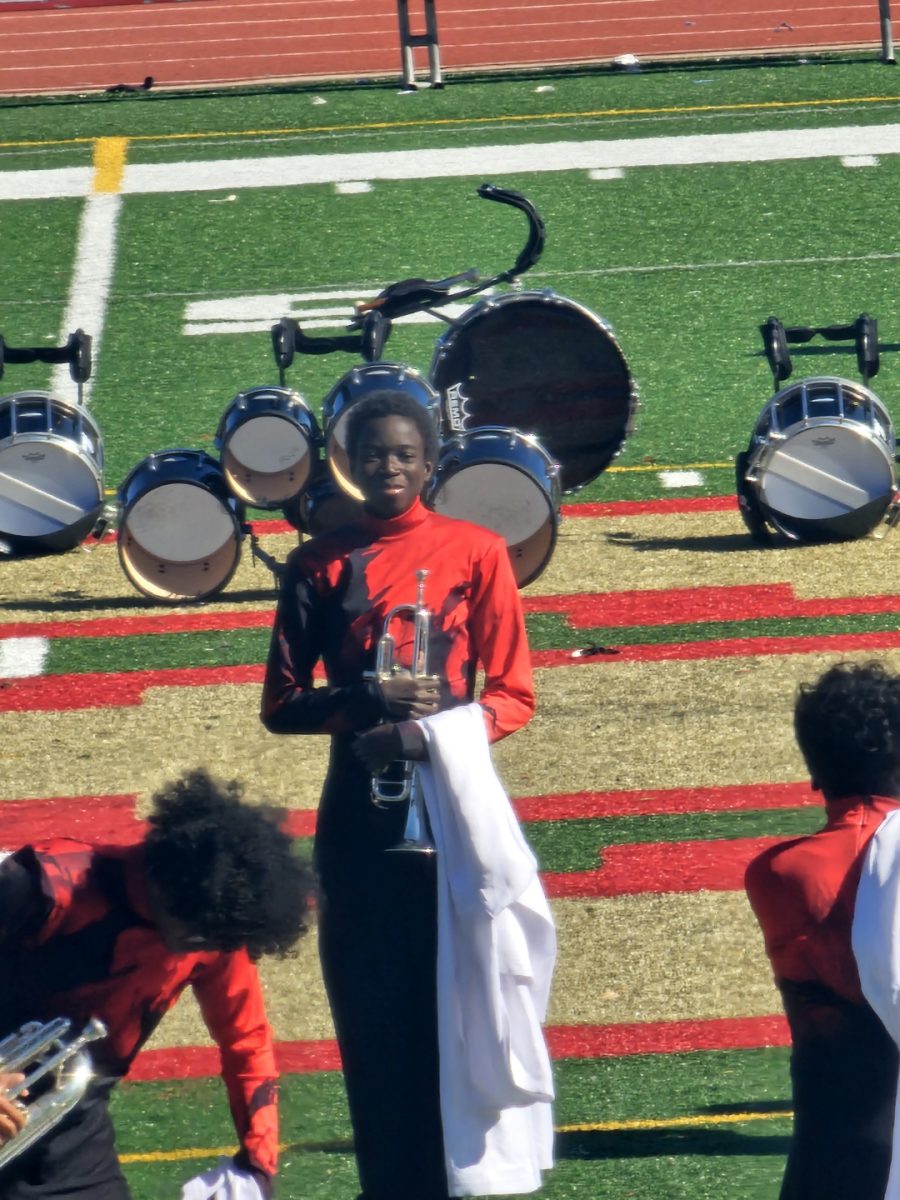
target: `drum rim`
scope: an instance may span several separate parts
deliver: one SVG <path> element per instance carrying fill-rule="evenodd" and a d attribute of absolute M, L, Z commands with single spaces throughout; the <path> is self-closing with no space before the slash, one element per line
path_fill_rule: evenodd
<path fill-rule="evenodd" d="M 338 395 L 346 380 L 354 374 L 368 375 L 384 369 L 394 368 L 406 376 L 411 376 L 416 383 L 420 383 L 429 394 L 429 399 L 437 403 L 439 418 L 442 399 L 440 391 L 435 387 L 428 376 L 417 368 L 407 363 L 379 360 L 378 362 L 357 364 L 343 373 L 326 394 L 322 402 L 322 421 L 324 436 L 328 437 L 328 426 L 330 422 L 327 416 L 327 406 L 332 399 Z"/>
<path fill-rule="evenodd" d="M 206 451 L 184 447 L 171 447 L 164 450 L 151 452 L 134 465 L 122 481 L 117 490 L 120 505 L 125 503 L 123 496 L 124 492 L 138 472 L 142 468 L 152 459 L 162 459 L 174 455 L 184 455 L 196 460 L 203 459 L 224 477 L 220 462 Z"/>
<path fill-rule="evenodd" d="M 494 426 L 475 426 L 468 430 L 454 432 L 451 437 L 441 444 L 433 476 L 428 489 L 429 493 L 436 488 L 445 451 L 450 452 L 454 441 L 464 439 L 472 435 L 501 435 L 507 439 L 512 436 L 527 443 L 530 448 L 536 450 L 543 458 L 545 463 L 550 469 L 551 482 L 557 510 L 561 502 L 562 490 L 560 486 L 561 465 L 550 453 L 537 436 L 512 427 Z M 511 466 L 525 474 L 530 474 L 518 464 L 509 462 L 505 459 L 488 457 L 481 462 L 485 464 L 495 463 L 499 465 Z"/>
<path fill-rule="evenodd" d="M 234 544 L 235 551 L 231 565 L 225 577 L 212 589 L 197 596 L 165 597 L 146 591 L 130 568 L 123 549 L 122 526 L 120 525 L 117 540 L 117 555 L 121 568 L 135 589 L 154 603 L 174 606 L 204 603 L 224 590 L 235 574 L 240 564 L 244 534 L 240 528 L 238 537 Z M 202 557 L 190 562 L 202 562 Z"/>

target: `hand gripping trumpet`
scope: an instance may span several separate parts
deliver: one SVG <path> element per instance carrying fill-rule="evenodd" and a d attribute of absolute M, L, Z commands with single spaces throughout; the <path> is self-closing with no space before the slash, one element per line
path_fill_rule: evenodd
<path fill-rule="evenodd" d="M 428 831 L 426 810 L 415 763 L 407 760 L 399 760 L 371 779 L 371 797 L 376 806 L 385 807 L 395 803 L 405 803 L 407 807 L 406 823 L 401 841 L 389 850 L 394 851 L 434 854 L 435 848 Z M 377 646 L 375 678 L 384 680 L 405 670 L 395 660 L 396 641 L 390 630 L 395 619 L 406 617 L 412 621 L 414 634 L 411 666 L 409 672 L 413 678 L 429 677 L 428 652 L 431 615 L 424 602 L 424 589 L 428 571 L 422 568 L 416 572 L 417 596 L 415 604 L 399 605 L 390 610 L 384 620 L 382 633 Z"/>
<path fill-rule="evenodd" d="M 0 1070 L 4 1073 L 25 1073 L 24 1081 L 7 1089 L 6 1098 L 16 1101 L 26 1090 L 29 1095 L 26 1107 L 28 1119 L 23 1129 L 0 1147 L 0 1168 L 26 1150 L 52 1128 L 79 1103 L 93 1077 L 93 1070 L 86 1044 L 106 1036 L 107 1029 L 101 1021 L 92 1018 L 78 1036 L 66 1042 L 71 1023 L 67 1018 L 57 1018 L 45 1024 L 28 1022 L 0 1042 Z"/>

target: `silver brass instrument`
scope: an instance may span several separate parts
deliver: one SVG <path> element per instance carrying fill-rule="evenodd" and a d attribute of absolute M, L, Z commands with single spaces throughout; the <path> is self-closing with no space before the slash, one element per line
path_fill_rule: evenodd
<path fill-rule="evenodd" d="M 383 772 L 373 776 L 371 786 L 372 801 L 379 807 L 387 807 L 396 803 L 405 803 L 408 808 L 403 838 L 391 851 L 434 854 L 435 848 L 428 831 L 426 810 L 420 782 L 414 761 L 401 760 L 398 764 L 390 764 Z M 424 602 L 424 589 L 428 571 L 423 569 L 416 571 L 417 593 L 415 604 L 397 605 L 386 615 L 377 648 L 375 678 L 383 680 L 406 671 L 395 660 L 396 641 L 391 632 L 391 625 L 397 619 L 406 618 L 412 621 L 414 634 L 410 675 L 414 678 L 429 677 L 428 652 L 431 615 Z"/>
<path fill-rule="evenodd" d="M 94 1074 L 89 1053 L 85 1048 L 88 1043 L 106 1036 L 108 1030 L 101 1021 L 92 1018 L 79 1035 L 66 1042 L 71 1023 L 67 1018 L 57 1018 L 46 1023 L 28 1022 L 0 1042 L 0 1072 L 25 1074 L 23 1081 L 6 1089 L 5 1098 L 16 1101 L 25 1092 L 29 1093 L 27 1101 L 20 1101 L 27 1112 L 28 1120 L 22 1130 L 0 1147 L 0 1168 L 31 1146 L 72 1110 L 83 1097 Z"/>

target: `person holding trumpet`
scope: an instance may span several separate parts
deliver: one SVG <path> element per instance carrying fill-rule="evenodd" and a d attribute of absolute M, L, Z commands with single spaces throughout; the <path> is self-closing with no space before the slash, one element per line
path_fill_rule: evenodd
<path fill-rule="evenodd" d="M 119 1164 L 108 1106 L 110 1090 L 128 1072 L 136 1055 L 184 989 L 191 987 L 218 1051 L 240 1149 L 236 1157 L 184 1186 L 184 1197 L 237 1194 L 268 1199 L 277 1167 L 277 1070 L 256 959 L 265 954 L 285 954 L 303 933 L 311 876 L 273 812 L 245 803 L 238 781 L 223 783 L 196 769 L 156 791 L 145 837 L 125 845 L 102 845 L 61 838 L 23 847 L 0 861 L 0 1038 L 17 1042 L 29 1027 L 65 1019 L 80 1028 L 93 1025 L 91 1053 L 93 1074 L 62 1119 L 54 1123 L 36 1108 L 35 1126 L 6 1094 L 0 1107 L 0 1137 L 5 1159 L 0 1166 L 0 1195 L 5 1200 L 33 1200 L 45 1196 L 65 1200 L 126 1200 L 131 1194 Z M 16 1133 L 34 1134 L 43 1121 L 38 1139 L 16 1151 Z M 8 1090 L 14 1079 L 0 1061 L 0 1086 Z"/>
<path fill-rule="evenodd" d="M 535 710 L 530 658 L 519 596 L 504 539 L 483 528 L 428 511 L 420 498 L 437 462 L 437 433 L 428 411 L 402 392 L 385 390 L 358 402 L 348 415 L 346 447 L 353 479 L 365 498 L 358 522 L 303 543 L 287 560 L 273 627 L 261 705 L 261 720 L 273 734 L 330 734 L 332 751 L 317 818 L 315 861 L 320 883 L 319 932 L 321 965 L 341 1053 L 363 1200 L 446 1200 L 449 1194 L 439 1089 L 436 962 L 437 948 L 436 855 L 427 853 L 391 854 L 404 833 L 404 805 L 373 803 L 372 778 L 396 761 L 424 762 L 430 753 L 420 719 L 473 702 L 477 668 L 485 673 L 478 701 L 486 742 L 495 742 L 525 725 Z M 395 608 L 425 611 L 428 622 L 427 668 L 413 662 L 413 611 L 393 629 L 395 665 L 406 669 L 375 674 L 376 649 Z M 314 684 L 314 668 L 322 661 L 328 682 Z"/>

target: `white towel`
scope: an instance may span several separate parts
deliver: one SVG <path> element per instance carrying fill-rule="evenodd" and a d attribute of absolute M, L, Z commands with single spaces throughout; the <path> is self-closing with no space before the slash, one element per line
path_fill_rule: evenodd
<path fill-rule="evenodd" d="M 214 1168 L 188 1181 L 182 1188 L 181 1200 L 264 1200 L 262 1189 L 253 1175 L 236 1168 L 232 1159 L 223 1156 Z"/>
<path fill-rule="evenodd" d="M 522 1194 L 541 1187 L 541 1171 L 552 1167 L 552 1069 L 541 1026 L 545 1017 L 556 950 L 555 931 L 534 858 L 492 765 L 481 707 L 473 703 L 421 720 L 429 748 L 429 763 L 418 769 L 438 854 L 438 1010 L 441 1104 L 449 1193 L 456 1196 Z"/>
<path fill-rule="evenodd" d="M 881 1020 L 896 1043 L 900 1046 L 900 809 L 887 815 L 870 841 L 856 897 L 851 937 L 852 947 L 858 968 L 863 994 Z M 895 1118 L 892 1162 L 885 1200 L 900 1200 L 900 1108 L 895 1108 Z"/>

